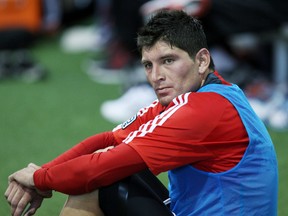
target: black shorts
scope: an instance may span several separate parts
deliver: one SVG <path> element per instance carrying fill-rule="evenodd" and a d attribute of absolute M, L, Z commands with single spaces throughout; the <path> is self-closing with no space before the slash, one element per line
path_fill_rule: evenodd
<path fill-rule="evenodd" d="M 100 207 L 106 216 L 160 216 L 173 216 L 173 214 L 169 208 L 169 194 L 167 188 L 161 183 L 157 177 L 152 174 L 149 170 L 146 170 L 141 172 L 124 179 L 109 186 L 101 188 L 99 191 L 99 201 Z"/>

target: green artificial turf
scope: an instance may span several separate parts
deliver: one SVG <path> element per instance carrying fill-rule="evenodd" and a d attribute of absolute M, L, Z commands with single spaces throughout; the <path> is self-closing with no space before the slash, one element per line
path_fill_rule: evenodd
<path fill-rule="evenodd" d="M 30 84 L 25 83 L 19 80 L 8 80 L 0 81 L 0 145 L 1 149 L 0 154 L 1 169 L 0 174 L 0 207 L 0 215 L 4 216 L 9 215 L 9 207 L 3 195 L 7 185 L 7 179 L 8 175 L 32 162 L 41 165 L 90 135 L 103 131 L 112 129 L 115 125 L 104 120 L 99 111 L 101 103 L 108 99 L 117 98 L 120 94 L 121 87 L 116 85 L 104 85 L 98 84 L 90 80 L 83 70 L 83 64 L 91 54 L 87 53 L 75 54 L 67 54 L 60 50 L 58 37 L 54 37 L 39 41 L 32 50 L 35 57 L 48 71 L 48 76 L 46 80 L 38 83 Z M 278 156 L 280 178 L 279 187 L 279 216 L 288 215 L 288 196 L 287 181 L 288 177 L 287 170 L 287 147 L 288 133 L 271 131 L 271 135 L 274 141 Z M 54 198 L 46 200 L 36 215 L 47 216 L 58 215 L 61 208 L 65 200 L 65 196 L 58 193 L 54 193 Z M 159 177 L 167 186 L 167 176 L 164 174 Z"/>

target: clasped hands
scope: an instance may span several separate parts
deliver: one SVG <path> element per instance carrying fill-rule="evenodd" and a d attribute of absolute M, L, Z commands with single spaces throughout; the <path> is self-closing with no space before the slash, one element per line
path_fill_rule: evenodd
<path fill-rule="evenodd" d="M 27 167 L 20 170 L 14 173 L 8 177 L 8 187 L 5 193 L 6 198 L 11 207 L 11 215 L 16 216 L 21 216 L 23 212 L 25 216 L 34 215 L 36 211 L 41 205 L 44 198 L 50 198 L 52 195 L 52 191 L 40 191 L 36 189 L 34 184 L 33 175 L 35 171 L 42 168 L 32 163 L 30 163 Z"/>

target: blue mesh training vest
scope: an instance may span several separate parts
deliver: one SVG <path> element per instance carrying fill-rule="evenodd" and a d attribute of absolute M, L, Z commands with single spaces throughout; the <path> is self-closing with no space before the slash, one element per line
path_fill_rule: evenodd
<path fill-rule="evenodd" d="M 240 162 L 233 168 L 227 171 L 220 173 L 211 173 L 198 170 L 189 165 L 172 170 L 168 172 L 170 182 L 169 186 L 171 201 L 171 210 L 178 216 L 253 216 L 277 216 L 278 175 L 277 160 L 273 144 L 267 131 L 264 125 L 255 114 L 243 93 L 237 85 L 228 86 L 217 84 L 210 84 L 201 88 L 198 92 L 215 92 L 223 96 L 231 102 L 237 110 L 247 131 L 250 142 Z"/>

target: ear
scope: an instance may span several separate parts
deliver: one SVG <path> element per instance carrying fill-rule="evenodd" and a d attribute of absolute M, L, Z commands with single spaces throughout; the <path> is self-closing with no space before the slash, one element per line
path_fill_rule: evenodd
<path fill-rule="evenodd" d="M 203 48 L 197 52 L 196 57 L 195 59 L 199 66 L 199 74 L 203 75 L 209 68 L 210 60 L 210 55 L 209 51 L 205 48 Z"/>

